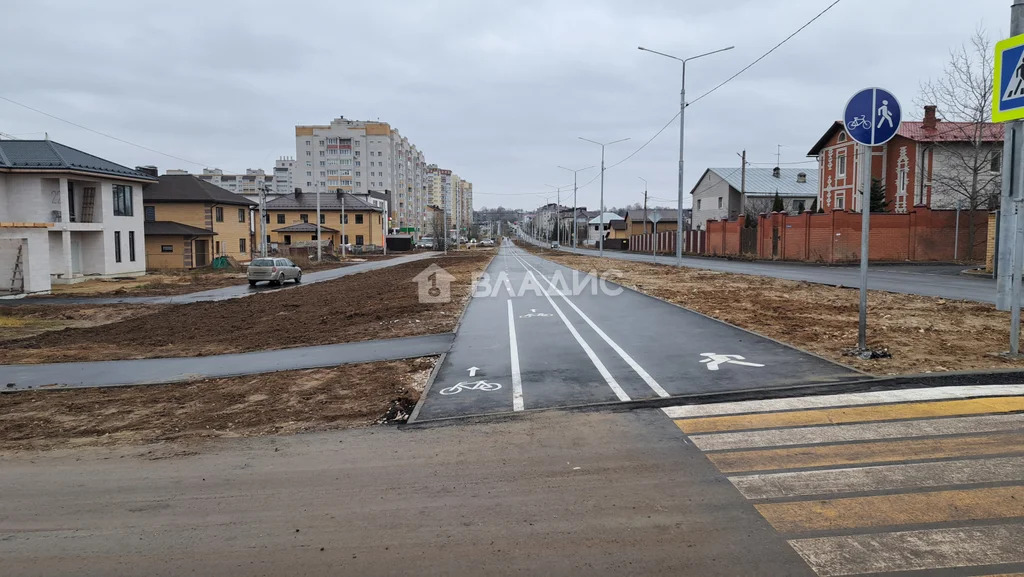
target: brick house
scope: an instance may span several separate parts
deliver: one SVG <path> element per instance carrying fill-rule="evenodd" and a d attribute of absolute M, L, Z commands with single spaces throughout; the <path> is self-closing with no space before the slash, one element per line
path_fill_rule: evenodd
<path fill-rule="evenodd" d="M 992 123 L 947 122 L 937 118 L 936 106 L 924 106 L 924 120 L 903 122 L 896 136 L 886 144 L 872 148 L 872 177 L 883 179 L 889 212 L 904 213 L 918 206 L 939 210 L 955 209 L 959 199 L 964 209 L 995 209 L 1000 189 L 1001 154 L 1003 137 L 1003 125 Z M 842 122 L 836 121 L 807 154 L 819 160 L 818 206 L 825 212 L 841 210 L 859 212 L 859 163 L 857 143 L 849 138 Z M 977 176 L 979 194 L 973 207 L 967 206 L 966 195 Z"/>

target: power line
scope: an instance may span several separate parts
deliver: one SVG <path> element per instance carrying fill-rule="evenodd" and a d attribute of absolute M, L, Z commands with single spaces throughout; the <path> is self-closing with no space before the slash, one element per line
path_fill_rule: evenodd
<path fill-rule="evenodd" d="M 831 4 L 776 45 L 749 64 L 727 79 L 708 91 L 686 104 L 687 107 L 699 101 L 724 86 L 761 61 L 798 34 L 838 4 L 842 0 L 834 0 Z"/>
<path fill-rule="evenodd" d="M 111 135 L 68 120 L 0 95 L 0 99 L 32 111 L 79 128 L 122 143 L 184 162 L 204 167 L 208 167 L 213 165 L 205 163 L 198 162 L 170 154 Z"/>

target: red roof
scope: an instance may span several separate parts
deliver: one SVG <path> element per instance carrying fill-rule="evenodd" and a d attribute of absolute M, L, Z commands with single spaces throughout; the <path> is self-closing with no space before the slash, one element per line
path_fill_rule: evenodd
<path fill-rule="evenodd" d="M 909 139 L 922 142 L 961 142 L 973 140 L 975 128 L 975 124 L 967 122 L 949 122 L 939 121 L 934 129 L 926 129 L 922 121 L 904 121 L 898 130 L 898 134 Z M 981 130 L 981 137 L 983 142 L 1001 142 L 1004 137 L 1004 128 L 1002 124 L 992 123 L 984 123 Z"/>

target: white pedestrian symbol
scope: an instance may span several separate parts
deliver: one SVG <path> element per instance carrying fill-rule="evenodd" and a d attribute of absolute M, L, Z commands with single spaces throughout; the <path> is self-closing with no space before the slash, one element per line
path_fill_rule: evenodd
<path fill-rule="evenodd" d="M 756 363 L 746 362 L 744 356 L 738 355 L 719 354 L 713 353 L 702 353 L 701 356 L 708 357 L 699 361 L 702 363 L 707 363 L 708 370 L 713 371 L 719 370 L 719 366 L 723 364 L 734 364 L 753 367 L 764 367 L 765 365 Z"/>
<path fill-rule="evenodd" d="M 883 100 L 881 105 L 878 109 L 878 115 L 881 117 L 877 124 L 877 128 L 881 128 L 884 122 L 888 122 L 890 128 L 894 127 L 893 121 L 892 114 L 888 107 L 888 100 Z"/>
<path fill-rule="evenodd" d="M 1007 86 L 1007 89 L 1003 96 L 1003 100 L 1009 100 L 1024 95 L 1024 53 L 1022 53 L 1017 66 L 1010 81 Z"/>

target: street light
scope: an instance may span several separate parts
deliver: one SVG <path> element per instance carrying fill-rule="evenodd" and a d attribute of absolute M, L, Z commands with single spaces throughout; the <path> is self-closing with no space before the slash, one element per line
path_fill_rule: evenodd
<path fill-rule="evenodd" d="M 555 219 L 556 225 L 556 241 L 561 247 L 561 237 L 560 214 L 561 207 L 560 202 L 560 191 L 563 186 L 557 186 L 546 184 L 545 186 L 556 189 L 556 194 L 557 196 L 555 213 L 556 217 Z"/>
<path fill-rule="evenodd" d="M 733 49 L 734 45 L 724 48 L 686 58 L 682 58 L 638 46 L 639 50 L 659 55 L 676 60 L 682 63 L 682 74 L 680 104 L 680 133 L 678 179 L 677 229 L 676 256 L 678 264 L 682 265 L 683 215 L 684 183 L 684 124 L 686 102 L 685 95 L 686 62 L 721 52 Z"/>
<path fill-rule="evenodd" d="M 605 210 L 604 197 L 604 183 L 605 161 L 605 147 L 617 143 L 623 142 L 629 140 L 629 137 L 606 143 L 599 142 L 582 137 L 577 137 L 581 140 L 601 146 L 600 185 L 600 213 L 599 222 L 600 226 L 599 243 L 599 256 L 603 256 L 604 237 L 605 233 L 604 226 L 604 214 Z"/>
<path fill-rule="evenodd" d="M 577 215 L 577 192 L 578 188 L 577 183 L 577 173 L 581 171 L 593 168 L 593 166 L 589 166 L 581 169 L 572 169 L 561 166 L 557 167 L 571 172 L 574 174 L 574 182 L 573 187 L 574 191 L 573 198 L 573 220 L 572 247 L 574 251 L 578 245 L 577 240 L 577 234 L 578 226 L 576 221 Z"/>
<path fill-rule="evenodd" d="M 638 177 L 644 184 L 644 206 L 643 227 L 642 234 L 646 234 L 647 211 L 648 189 L 648 181 L 642 177 Z"/>

